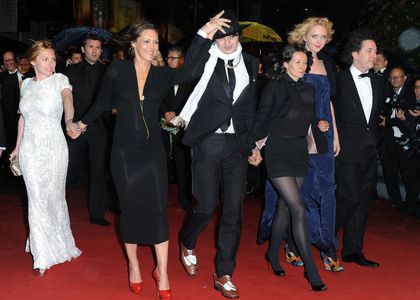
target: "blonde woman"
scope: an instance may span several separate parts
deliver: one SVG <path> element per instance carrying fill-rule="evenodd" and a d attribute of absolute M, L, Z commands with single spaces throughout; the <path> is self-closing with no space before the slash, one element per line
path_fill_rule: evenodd
<path fill-rule="evenodd" d="M 52 266 L 78 257 L 81 253 L 75 244 L 71 229 L 65 195 L 65 186 L 68 161 L 68 149 L 61 125 L 63 109 L 68 135 L 74 139 L 78 134 L 72 120 L 74 111 L 73 107 L 72 88 L 67 77 L 59 73 L 54 73 L 56 62 L 56 54 L 54 46 L 49 40 L 35 41 L 30 48 L 27 56 L 35 71 L 36 77 L 25 79 L 21 91 L 22 96 L 19 107 L 21 114 L 19 120 L 16 147 L 10 155 L 10 159 L 18 155 L 20 165 L 28 196 L 28 210 L 29 236 L 26 243 L 26 251 L 32 254 L 34 262 L 34 275 L 44 278 L 46 270 Z"/>

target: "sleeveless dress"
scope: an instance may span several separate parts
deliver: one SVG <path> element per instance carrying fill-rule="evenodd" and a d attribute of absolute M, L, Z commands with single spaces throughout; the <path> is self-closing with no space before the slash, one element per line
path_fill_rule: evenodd
<path fill-rule="evenodd" d="M 25 121 L 24 129 L 19 151 L 19 161 L 27 191 L 28 199 L 28 210 L 29 236 L 26 242 L 26 251 L 32 254 L 34 261 L 33 268 L 48 269 L 52 266 L 80 256 L 81 252 L 76 246 L 70 226 L 68 211 L 65 195 L 65 185 L 68 161 L 68 150 L 61 123 L 63 112 L 63 103 L 61 95 L 61 91 L 66 88 L 72 89 L 67 77 L 61 74 L 54 74 L 51 76 L 38 82 L 31 78 L 26 79 L 23 83 L 21 92 L 22 96 L 19 107 Z"/>
<path fill-rule="evenodd" d="M 324 134 L 327 140 L 328 146 L 328 153 L 322 154 L 314 154 L 310 155 L 308 172 L 301 189 L 301 194 L 305 204 L 311 238 L 312 243 L 320 249 L 324 251 L 329 250 L 336 250 L 338 246 L 338 242 L 335 236 L 335 214 L 336 210 L 335 185 L 334 151 L 333 146 L 334 132 L 333 123 L 330 106 L 330 84 L 327 76 L 318 74 L 305 74 L 303 81 L 311 84 L 315 87 L 316 97 L 316 115 L 319 120 L 326 120 L 330 125 L 329 130 Z"/>

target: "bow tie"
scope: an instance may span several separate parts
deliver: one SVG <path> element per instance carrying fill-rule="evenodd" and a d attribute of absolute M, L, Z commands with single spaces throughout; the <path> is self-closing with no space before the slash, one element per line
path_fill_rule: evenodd
<path fill-rule="evenodd" d="M 369 73 L 363 73 L 359 75 L 359 79 L 366 77 L 370 76 L 369 75 Z"/>

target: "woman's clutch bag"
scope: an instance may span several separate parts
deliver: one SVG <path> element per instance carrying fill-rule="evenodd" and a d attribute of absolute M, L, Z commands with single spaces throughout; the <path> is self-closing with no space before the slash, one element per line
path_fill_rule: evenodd
<path fill-rule="evenodd" d="M 14 176 L 21 176 L 22 174 L 19 164 L 18 156 L 14 156 L 11 161 L 10 166 L 10 168 Z"/>

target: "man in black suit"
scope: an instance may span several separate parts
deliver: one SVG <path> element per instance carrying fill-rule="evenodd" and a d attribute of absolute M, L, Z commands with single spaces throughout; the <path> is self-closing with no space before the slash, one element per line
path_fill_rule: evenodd
<path fill-rule="evenodd" d="M 379 267 L 378 263 L 366 259 L 363 254 L 363 243 L 368 214 L 368 206 L 372 199 L 373 188 L 376 183 L 377 163 L 376 145 L 377 123 L 379 104 L 382 98 L 381 91 L 381 82 L 377 75 L 368 72 L 373 66 L 376 56 L 377 47 L 371 33 L 362 28 L 351 33 L 344 50 L 343 59 L 352 66 L 339 73 L 340 85 L 340 94 L 335 97 L 334 105 L 336 114 L 337 128 L 340 136 L 341 150 L 336 162 L 337 196 L 337 205 L 336 228 L 344 227 L 342 258 L 344 262 L 353 262 L 362 266 Z"/>
<path fill-rule="evenodd" d="M 393 206 L 402 206 L 402 197 L 400 191 L 400 187 L 401 177 L 406 191 L 406 204 L 401 209 L 402 214 L 414 215 L 417 209 L 418 195 L 417 190 L 418 182 L 418 178 L 414 178 L 416 175 L 416 160 L 409 157 L 404 153 L 403 148 L 408 142 L 411 135 L 404 131 L 403 126 L 403 122 L 397 115 L 407 113 L 408 116 L 408 106 L 415 98 L 414 92 L 405 71 L 402 67 L 393 67 L 389 74 L 389 81 L 392 87 L 391 92 L 387 95 L 382 112 L 381 117 L 383 121 L 380 124 L 384 133 L 385 148 L 381 156 L 382 160 L 384 177 L 386 183 L 387 191 Z"/>
<path fill-rule="evenodd" d="M 248 141 L 247 136 L 254 119 L 257 99 L 258 60 L 242 51 L 239 41 L 239 34 L 243 28 L 238 23 L 233 11 L 227 10 L 222 17 L 231 20 L 230 27 L 225 29 L 226 33 L 217 30 L 213 38 L 215 42 L 210 49 L 204 72 L 180 115 L 188 123 L 184 136 L 183 142 L 192 148 L 193 194 L 197 202 L 181 231 L 181 262 L 189 275 L 195 275 L 197 271 L 196 243 L 199 235 L 207 226 L 219 204 L 219 194 L 223 194 L 223 204 L 221 217 L 218 226 L 216 263 L 216 271 L 214 275 L 214 286 L 227 298 L 238 298 L 239 294 L 231 278 L 235 268 L 236 256 L 239 244 L 243 201 L 245 190 L 247 170 L 247 156 L 251 160 L 258 155 L 256 151 L 250 152 L 256 145 Z M 196 108 L 189 104 L 196 100 Z"/>
<path fill-rule="evenodd" d="M 400 192 L 400 175 L 401 173 L 406 190 L 410 190 L 407 186 L 409 178 L 405 178 L 405 168 L 401 164 L 402 161 L 398 158 L 398 152 L 399 144 L 405 141 L 406 138 L 398 126 L 401 121 L 395 116 L 400 107 L 401 103 L 407 103 L 414 98 L 414 93 L 409 83 L 404 69 L 400 67 L 393 67 L 389 73 L 389 80 L 391 88 L 386 95 L 381 112 L 381 117 L 380 130 L 384 147 L 380 157 L 382 162 L 383 174 L 389 198 L 393 206 L 400 207 L 402 203 L 402 196 Z"/>
<path fill-rule="evenodd" d="M 109 143 L 108 136 L 109 125 L 111 114 L 110 112 L 98 118 L 90 127 L 88 131 L 77 139 L 67 139 L 69 150 L 68 180 L 72 180 L 73 171 L 86 153 L 88 156 L 90 176 L 88 202 L 88 209 L 91 224 L 96 224 L 102 226 L 107 226 L 111 224 L 104 217 L 105 212 L 107 207 L 110 203 L 110 194 L 107 185 L 106 170 L 107 156 Z M 68 77 L 73 89 L 74 119 L 79 121 L 89 109 L 96 99 L 97 94 L 99 89 L 106 66 L 99 61 L 102 51 L 103 40 L 98 36 L 94 35 L 87 35 L 84 40 L 82 48 L 85 58 L 81 63 L 74 65 L 68 67 L 65 73 Z"/>
<path fill-rule="evenodd" d="M 14 149 L 17 134 L 18 112 L 17 114 L 19 103 L 20 95 L 18 73 L 17 63 L 15 57 L 14 53 L 10 51 L 6 51 L 3 55 L 3 64 L 6 70 L 0 74 L 1 98 L 1 103 L 3 110 L 4 123 L 6 134 L 6 139 L 7 147 L 10 151 Z"/>
<path fill-rule="evenodd" d="M 184 132 L 185 131 L 180 127 L 176 135 L 172 135 L 172 145 L 167 148 L 172 149 L 172 150 L 173 160 L 175 165 L 175 169 L 178 192 L 178 201 L 183 208 L 187 210 L 191 209 L 191 161 L 190 148 L 181 142 Z M 194 88 L 195 82 L 192 82 L 173 86 L 168 92 L 162 104 L 162 108 L 166 122 L 169 123 L 174 117 L 178 115 L 184 106 L 189 96 Z M 169 67 L 174 68 L 179 68 L 183 66 L 184 62 L 184 53 L 182 48 L 178 46 L 173 46 L 168 49 L 168 54 L 166 59 Z M 168 135 L 164 135 L 165 139 L 172 133 L 168 133 Z"/>
<path fill-rule="evenodd" d="M 6 148 L 6 135 L 4 125 L 3 110 L 1 104 L 0 107 L 0 157 L 1 157 L 3 152 Z"/>

